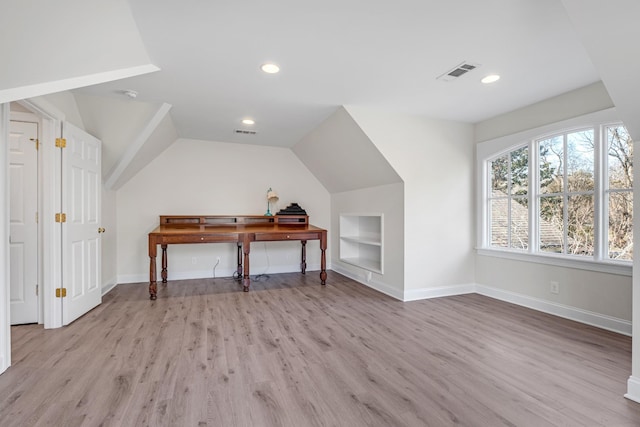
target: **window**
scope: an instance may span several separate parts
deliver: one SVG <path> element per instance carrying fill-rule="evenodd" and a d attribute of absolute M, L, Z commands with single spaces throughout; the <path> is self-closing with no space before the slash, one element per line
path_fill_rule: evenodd
<path fill-rule="evenodd" d="M 490 244 L 494 247 L 527 249 L 529 244 L 528 219 L 528 191 L 529 183 L 528 176 L 529 164 L 528 147 L 524 146 L 500 157 L 490 162 L 491 180 L 491 191 L 489 196 L 491 240 Z"/>
<path fill-rule="evenodd" d="M 594 256 L 595 224 L 594 212 L 595 168 L 594 157 L 595 149 L 593 128 L 559 135 L 535 142 L 538 149 L 538 172 L 539 176 L 538 195 L 539 214 L 538 219 L 539 250 L 543 252 Z"/>
<path fill-rule="evenodd" d="M 605 194 L 606 212 L 608 214 L 607 255 L 609 259 L 632 260 L 633 250 L 632 220 L 633 214 L 633 194 L 632 190 L 633 178 L 633 143 L 625 128 L 620 125 L 606 127 L 607 148 L 606 167 L 608 178 L 606 182 Z"/>
<path fill-rule="evenodd" d="M 599 261 L 631 261 L 633 253 L 632 221 L 633 213 L 633 148 L 632 141 L 624 126 L 618 124 L 597 126 L 561 132 L 532 140 L 486 161 L 487 180 L 485 222 L 485 248 L 537 254 L 574 257 Z"/>

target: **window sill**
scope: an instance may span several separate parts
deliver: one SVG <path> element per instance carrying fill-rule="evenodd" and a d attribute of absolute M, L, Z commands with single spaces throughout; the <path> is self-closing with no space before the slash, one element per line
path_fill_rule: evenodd
<path fill-rule="evenodd" d="M 495 249 L 477 248 L 476 253 L 480 255 L 542 264 L 570 268 L 627 276 L 632 276 L 632 262 L 603 261 L 585 260 L 570 256 L 550 255 L 526 253 L 506 250 Z"/>

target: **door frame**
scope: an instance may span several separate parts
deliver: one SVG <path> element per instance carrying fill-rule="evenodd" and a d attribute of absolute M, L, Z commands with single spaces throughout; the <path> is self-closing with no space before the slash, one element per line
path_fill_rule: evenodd
<path fill-rule="evenodd" d="M 55 213 L 61 211 L 61 150 L 55 150 L 55 139 L 60 135 L 62 122 L 66 115 L 43 99 L 16 101 L 40 118 L 42 127 L 41 131 L 40 160 L 40 206 L 41 242 L 40 249 L 42 272 L 42 280 L 41 284 L 43 321 L 45 329 L 62 327 L 62 299 L 55 299 L 55 287 L 61 287 L 61 227 L 55 223 Z M 10 112 L 10 103 L 2 103 L 0 107 L 0 315 L 0 373 L 4 372 L 11 364 L 10 288 L 9 211 L 9 173 L 8 160 L 9 156 L 8 143 Z"/>
<path fill-rule="evenodd" d="M 61 123 L 65 118 L 64 114 L 54 106 L 41 99 L 29 99 L 16 102 L 29 110 L 39 118 L 42 127 L 39 154 L 39 181 L 40 203 L 39 207 L 40 243 L 39 251 L 42 275 L 40 291 L 42 300 L 42 322 L 46 329 L 62 327 L 62 300 L 55 297 L 55 289 L 61 287 L 62 272 L 61 253 L 61 225 L 55 222 L 55 212 L 61 212 L 61 150 L 55 148 L 55 139 L 60 137 Z"/>

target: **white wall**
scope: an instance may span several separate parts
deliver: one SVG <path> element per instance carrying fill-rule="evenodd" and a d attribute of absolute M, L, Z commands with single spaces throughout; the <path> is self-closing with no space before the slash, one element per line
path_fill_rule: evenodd
<path fill-rule="evenodd" d="M 570 267 L 556 266 L 543 263 L 492 257 L 478 254 L 476 258 L 476 281 L 480 286 L 487 287 L 494 297 L 507 299 L 557 314 L 627 333 L 630 333 L 631 309 L 631 277 L 627 275 L 583 270 Z M 495 137 L 477 145 L 478 158 L 482 159 L 491 151 L 496 152 L 502 150 L 515 140 L 524 141 L 557 128 L 583 126 L 596 119 L 614 121 L 618 119 L 615 109 L 610 108 L 602 111 L 597 111 L 601 106 L 611 104 L 607 92 L 602 91 L 600 85 L 593 85 L 498 117 L 477 125 L 484 138 Z M 548 116 L 543 126 L 538 126 L 540 116 L 536 113 L 544 107 L 550 111 L 562 111 L 561 117 L 568 120 L 553 120 Z M 503 137 L 504 129 L 499 123 L 520 123 L 523 130 Z M 560 293 L 556 295 L 550 293 L 550 280 L 560 282 Z M 496 126 L 491 128 L 488 124 Z"/>
<path fill-rule="evenodd" d="M 332 228 L 330 238 L 332 256 L 331 263 L 333 269 L 380 291 L 399 299 L 404 300 L 404 183 L 396 183 L 387 185 L 337 193 L 331 195 L 331 220 Z M 367 281 L 367 270 L 339 261 L 340 254 L 339 227 L 341 214 L 368 214 L 383 214 L 384 222 L 384 233 L 383 237 L 384 247 L 383 255 L 384 259 L 384 274 L 372 273 L 371 279 Z"/>
<path fill-rule="evenodd" d="M 117 191 L 118 257 L 118 283 L 148 282 L 149 265 L 147 235 L 158 225 L 159 215 L 166 214 L 264 214 L 266 210 L 266 192 L 270 186 L 279 194 L 280 200 L 272 209 L 273 213 L 295 201 L 307 211 L 313 225 L 328 229 L 330 225 L 330 197 L 328 192 L 288 148 L 269 147 L 185 139 L 179 139 Z M 216 277 L 230 276 L 235 269 L 236 257 L 235 244 L 208 244 L 204 245 L 174 245 L 169 247 L 169 279 L 212 277 L 216 257 L 221 256 L 221 263 L 216 269 Z M 299 242 L 253 243 L 251 250 L 251 274 L 299 271 Z M 318 243 L 307 243 L 307 270 L 319 270 L 320 252 Z M 326 259 L 331 260 L 331 251 L 329 247 Z"/>
<path fill-rule="evenodd" d="M 474 159 L 473 126 L 469 124 L 384 112 L 377 110 L 350 106 L 347 110 L 404 181 L 404 257 L 405 261 L 404 284 L 405 299 L 415 299 L 434 295 L 433 290 L 438 287 L 445 294 L 455 287 L 468 287 L 474 284 L 474 188 L 473 183 Z"/>

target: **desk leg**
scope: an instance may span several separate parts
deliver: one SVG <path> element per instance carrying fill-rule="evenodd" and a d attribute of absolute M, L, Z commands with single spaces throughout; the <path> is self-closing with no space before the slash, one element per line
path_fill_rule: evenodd
<path fill-rule="evenodd" d="M 149 244 L 149 256 L 150 260 L 149 279 L 150 277 L 149 285 L 149 289 L 150 299 L 154 301 L 157 297 L 157 292 L 156 269 L 156 244 L 150 241 Z"/>
<path fill-rule="evenodd" d="M 168 245 L 165 244 L 161 245 L 162 251 L 162 272 L 161 270 L 162 283 L 167 283 L 167 246 Z"/>
<path fill-rule="evenodd" d="M 302 274 L 306 274 L 306 245 L 307 241 L 305 240 L 301 240 L 301 262 L 300 266 Z"/>
<path fill-rule="evenodd" d="M 327 240 L 327 236 L 326 232 L 322 232 L 320 240 L 321 258 L 321 270 L 320 274 L 321 284 L 324 285 L 326 284 L 327 273 L 326 272 L 326 258 Z"/>
<path fill-rule="evenodd" d="M 249 259 L 250 247 L 250 240 L 245 237 L 242 245 L 244 256 L 244 264 L 243 271 L 244 269 L 243 278 L 243 291 L 248 293 L 250 284 L 250 263 Z"/>
<path fill-rule="evenodd" d="M 236 272 L 238 281 L 239 280 L 241 280 L 243 276 L 242 261 L 243 252 L 242 251 L 242 243 L 238 241 L 237 246 L 237 268 Z"/>

